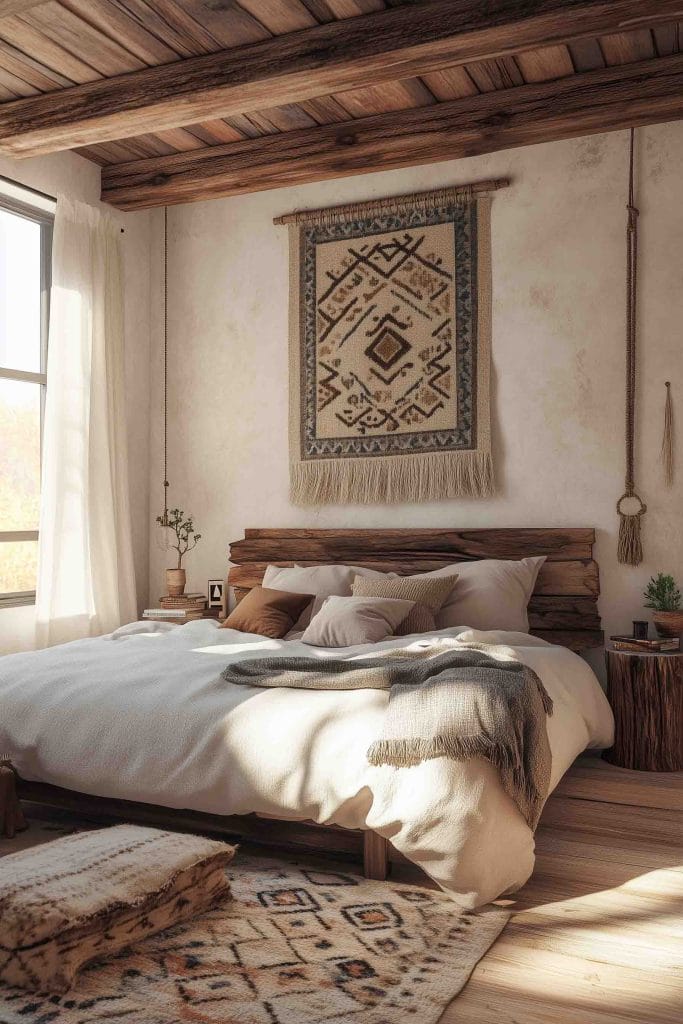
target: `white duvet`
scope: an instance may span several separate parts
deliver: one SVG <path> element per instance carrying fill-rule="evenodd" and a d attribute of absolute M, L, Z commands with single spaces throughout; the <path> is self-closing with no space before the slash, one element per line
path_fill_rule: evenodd
<path fill-rule="evenodd" d="M 230 661 L 272 655 L 363 657 L 424 640 L 426 635 L 335 651 L 220 629 L 210 619 L 179 626 L 140 622 L 103 637 L 0 659 L 0 751 L 9 754 L 22 777 L 88 793 L 223 814 L 257 813 L 376 830 L 459 900 L 474 906 L 523 885 L 534 867 L 534 837 L 510 798 L 502 791 L 495 768 L 481 758 L 459 763 L 442 757 L 409 768 L 371 767 L 365 753 L 378 734 L 388 697 L 386 690 L 312 691 L 234 687 L 220 679 L 221 671 Z M 509 655 L 534 668 L 554 701 L 554 715 L 548 719 L 553 788 L 581 750 L 611 745 L 613 724 L 610 708 L 593 672 L 582 659 L 570 651 L 520 633 L 483 633 L 450 629 L 430 635 L 509 645 Z"/>

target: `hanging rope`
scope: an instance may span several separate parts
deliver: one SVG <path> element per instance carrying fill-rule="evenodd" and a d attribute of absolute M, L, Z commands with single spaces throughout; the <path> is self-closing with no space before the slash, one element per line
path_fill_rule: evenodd
<path fill-rule="evenodd" d="M 164 206 L 164 238 L 163 269 L 163 385 L 164 389 L 163 404 L 163 472 L 164 502 L 163 525 L 168 526 L 168 491 L 169 485 L 167 469 L 168 397 L 168 209 Z"/>
<path fill-rule="evenodd" d="M 626 458 L 625 491 L 617 503 L 617 511 L 620 518 L 618 548 L 618 561 L 624 564 L 639 565 L 643 557 L 641 538 L 641 520 L 647 507 L 635 490 L 634 477 L 635 407 L 636 385 L 636 312 L 638 233 L 638 210 L 635 205 L 634 168 L 635 132 L 631 128 L 629 154 L 629 177 L 628 194 L 626 291 L 627 295 L 626 318 Z M 636 512 L 622 512 L 622 503 L 628 499 L 636 501 L 640 507 Z"/>
<path fill-rule="evenodd" d="M 673 442 L 673 406 L 671 392 L 671 381 L 665 381 L 666 395 L 664 413 L 664 427 L 661 451 L 661 458 L 663 466 L 665 484 L 670 487 L 673 483 L 674 475 Z"/>

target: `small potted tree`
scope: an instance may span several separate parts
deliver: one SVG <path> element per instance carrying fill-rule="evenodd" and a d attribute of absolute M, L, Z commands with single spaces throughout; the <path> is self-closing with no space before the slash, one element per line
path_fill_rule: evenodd
<path fill-rule="evenodd" d="M 681 592 L 671 575 L 660 573 L 655 577 L 651 577 L 644 594 L 646 607 L 654 610 L 653 620 L 659 637 L 679 637 L 683 632 L 683 611 L 681 611 Z"/>
<path fill-rule="evenodd" d="M 166 571 L 167 588 L 169 596 L 181 596 L 184 592 L 186 581 L 186 573 L 182 565 L 183 558 L 187 552 L 193 549 L 201 538 L 201 534 L 195 532 L 192 515 L 185 516 L 184 511 L 176 508 L 168 511 L 167 516 L 158 516 L 156 520 L 158 524 L 171 530 L 175 535 L 175 543 L 171 543 L 170 547 L 178 553 L 177 567 Z"/>

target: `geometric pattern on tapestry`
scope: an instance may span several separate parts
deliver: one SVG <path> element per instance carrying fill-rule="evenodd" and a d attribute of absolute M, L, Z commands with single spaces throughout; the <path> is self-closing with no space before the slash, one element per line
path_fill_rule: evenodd
<path fill-rule="evenodd" d="M 443 224 L 407 232 L 382 234 L 362 240 L 357 246 L 350 242 L 327 243 L 318 253 L 317 337 L 316 369 L 318 385 L 316 417 L 316 437 L 367 437 L 455 430 L 458 420 L 455 363 L 455 285 L 453 268 L 445 254 L 454 249 L 453 224 Z"/>
<path fill-rule="evenodd" d="M 489 374 L 490 344 L 490 304 L 489 197 L 475 198 L 456 189 L 321 211 L 296 216 L 290 230 L 290 491 L 294 503 L 314 504 L 351 501 L 426 500 L 465 495 L 484 497 L 493 491 L 490 439 Z"/>
<path fill-rule="evenodd" d="M 0 986 L 0 1020 L 5 1024 L 97 1024 L 111 1020 L 141 1024 L 323 1024 L 333 1021 L 348 1024 L 434 1024 L 507 922 L 510 913 L 493 907 L 476 913 L 462 910 L 445 894 L 404 884 L 371 882 L 335 867 L 328 870 L 279 862 L 273 859 L 241 855 L 227 871 L 234 897 L 208 913 L 144 941 L 83 971 L 73 990 L 59 997 Z"/>
<path fill-rule="evenodd" d="M 473 448 L 476 438 L 476 379 L 473 372 L 475 326 L 472 315 L 473 276 L 476 272 L 476 258 L 472 255 L 473 207 L 459 207 L 422 216 L 410 230 L 381 231 L 391 217 L 360 221 L 353 225 L 328 225 L 306 232 L 304 292 L 305 325 L 306 407 L 303 423 L 305 438 L 304 458 L 317 459 L 342 454 L 367 457 Z"/>

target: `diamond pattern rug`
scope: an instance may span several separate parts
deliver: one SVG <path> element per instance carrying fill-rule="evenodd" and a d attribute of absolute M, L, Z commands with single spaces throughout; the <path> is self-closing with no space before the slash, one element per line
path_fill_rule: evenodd
<path fill-rule="evenodd" d="M 166 931 L 84 971 L 71 992 L 62 996 L 42 995 L 0 985 L 0 1024 L 94 1024 L 103 1020 L 128 1024 L 319 1024 L 395 1024 L 436 1022 L 505 925 L 510 913 L 493 906 L 477 912 L 463 911 L 443 893 L 408 884 L 365 880 L 343 865 L 324 865 L 240 854 L 228 869 L 234 899 L 197 919 Z M 71 825 L 33 821 L 30 830 L 12 841 L 0 840 L 0 857 L 74 830 Z"/>

